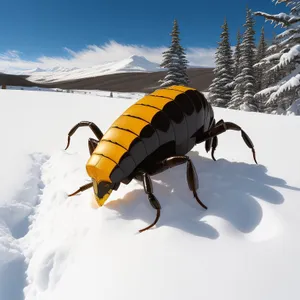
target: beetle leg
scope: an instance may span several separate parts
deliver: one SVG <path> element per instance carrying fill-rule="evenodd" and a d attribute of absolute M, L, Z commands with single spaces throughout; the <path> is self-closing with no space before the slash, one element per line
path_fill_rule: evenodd
<path fill-rule="evenodd" d="M 208 139 L 205 141 L 205 148 L 206 152 L 209 152 L 211 150 L 212 144 L 212 138 Z"/>
<path fill-rule="evenodd" d="M 215 151 L 218 144 L 218 140 L 216 136 L 215 137 L 207 139 L 205 142 L 205 148 L 206 152 L 208 152 L 212 149 L 211 155 L 213 160 L 216 161 L 215 157 L 214 156 L 214 151 Z M 221 119 L 214 125 L 212 126 L 215 127 L 219 125 L 224 123 L 224 121 L 225 120 Z"/>
<path fill-rule="evenodd" d="M 201 201 L 198 196 L 196 191 L 198 188 L 198 177 L 193 164 L 189 157 L 185 157 L 187 158 L 187 179 L 189 188 L 193 193 L 194 196 L 196 200 L 203 208 L 207 209 L 207 208 Z"/>
<path fill-rule="evenodd" d="M 256 164 L 257 164 L 256 158 L 256 154 L 254 148 L 254 146 L 250 138 L 242 128 L 236 124 L 231 122 L 223 122 L 222 120 L 217 123 L 219 125 L 217 125 L 206 132 L 204 133 L 197 143 L 200 143 L 217 136 L 225 132 L 225 131 L 230 130 L 241 131 L 241 134 L 244 141 L 248 147 L 252 150 L 253 158 Z M 215 139 L 215 144 L 217 147 L 217 142 Z"/>
<path fill-rule="evenodd" d="M 65 150 L 69 147 L 70 141 L 71 136 L 74 134 L 77 129 L 81 127 L 85 127 L 88 126 L 94 133 L 98 139 L 99 140 L 101 140 L 103 136 L 103 134 L 101 130 L 92 122 L 86 121 L 82 121 L 77 124 L 69 131 L 68 136 L 68 140 L 67 145 L 65 149 Z"/>
<path fill-rule="evenodd" d="M 214 136 L 212 139 L 211 147 L 212 149 L 211 155 L 213 160 L 216 161 L 215 156 L 214 158 L 214 153 L 216 149 L 216 148 L 218 145 L 218 140 L 217 136 Z M 220 125 L 224 123 L 224 120 L 222 119 L 218 121 L 215 125 L 215 127 Z M 207 153 L 209 151 L 208 149 Z"/>
<path fill-rule="evenodd" d="M 92 187 L 93 185 L 92 181 L 91 183 L 86 184 L 82 186 L 76 191 L 69 195 L 67 196 L 69 197 L 73 196 L 79 193 L 80 192 L 84 191 Z"/>
<path fill-rule="evenodd" d="M 250 138 L 246 133 L 247 132 L 243 131 L 241 127 L 234 123 L 230 122 L 224 122 L 226 123 L 219 125 L 225 127 L 225 131 L 228 130 L 232 130 L 241 131 L 241 134 L 244 141 L 248 147 L 252 150 L 253 158 L 256 164 L 257 164 L 256 155 L 254 148 L 253 142 L 252 142 Z"/>
<path fill-rule="evenodd" d="M 207 209 L 207 208 L 201 201 L 198 196 L 196 191 L 198 188 L 198 178 L 194 165 L 191 160 L 188 156 L 174 156 L 166 159 L 160 162 L 156 165 L 154 171 L 149 175 L 153 175 L 159 173 L 160 173 L 168 169 L 179 165 L 185 163 L 187 163 L 187 168 L 186 172 L 187 180 L 189 188 L 193 193 L 194 196 L 196 200 L 203 208 Z"/>
<path fill-rule="evenodd" d="M 97 146 L 99 142 L 98 140 L 91 138 L 89 138 L 88 142 L 89 152 L 91 156 L 93 152 Z"/>
<path fill-rule="evenodd" d="M 152 182 L 150 177 L 148 173 L 142 172 L 136 175 L 136 176 L 139 181 L 141 179 L 143 183 L 145 193 L 147 194 L 149 202 L 154 209 L 156 209 L 157 213 L 156 217 L 153 223 L 150 225 L 138 231 L 141 232 L 142 232 L 149 229 L 155 225 L 158 222 L 160 215 L 161 206 L 159 202 L 153 193 L 153 187 Z"/>
<path fill-rule="evenodd" d="M 212 141 L 212 150 L 211 155 L 213 160 L 216 161 L 215 157 L 214 156 L 214 151 L 215 151 L 218 144 L 218 138 L 219 137 L 215 136 Z"/>

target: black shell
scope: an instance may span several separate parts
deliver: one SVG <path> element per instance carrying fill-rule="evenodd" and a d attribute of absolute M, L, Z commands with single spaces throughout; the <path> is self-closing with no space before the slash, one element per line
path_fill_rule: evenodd
<path fill-rule="evenodd" d="M 214 114 L 211 106 L 206 99 L 203 94 L 194 89 L 180 86 L 174 86 L 164 89 L 158 90 L 144 97 L 128 108 L 112 125 L 105 134 L 92 155 L 93 156 L 97 155 L 101 161 L 101 155 L 114 163 L 109 176 L 112 182 L 122 182 L 126 183 L 130 181 L 136 169 L 140 168 L 147 172 L 157 162 L 168 157 L 175 155 L 184 155 L 190 151 L 196 143 L 197 136 L 201 136 L 205 132 L 211 127 L 214 121 Z M 101 164 L 97 163 L 97 167 L 101 168 Z"/>

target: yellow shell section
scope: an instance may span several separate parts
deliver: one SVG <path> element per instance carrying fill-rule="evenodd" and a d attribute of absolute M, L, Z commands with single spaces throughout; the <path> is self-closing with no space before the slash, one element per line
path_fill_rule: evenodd
<path fill-rule="evenodd" d="M 115 128 L 110 128 L 105 134 L 102 139 L 98 144 L 92 155 L 88 161 L 86 167 L 88 175 L 93 178 L 98 182 L 102 181 L 106 181 L 111 182 L 110 176 L 113 170 L 122 157 L 128 150 L 132 142 L 136 137 L 136 135 L 130 132 L 129 132 Z M 115 140 L 118 144 L 113 143 Z"/>
<path fill-rule="evenodd" d="M 162 110 L 166 104 L 172 101 L 171 99 L 162 97 L 157 97 L 149 95 L 148 95 L 144 97 L 135 104 L 139 104 L 148 105 L 155 107 L 160 110 Z"/>
<path fill-rule="evenodd" d="M 112 125 L 105 134 L 86 164 L 86 169 L 89 176 L 98 182 L 103 181 L 111 182 L 110 175 L 122 156 L 130 146 L 132 142 L 145 126 L 151 122 L 156 113 L 162 109 L 169 102 L 174 100 L 179 95 L 189 90 L 194 90 L 196 89 L 182 86 L 172 86 L 167 88 L 155 91 L 151 94 L 145 96 L 127 109 Z M 117 142 L 122 146 L 105 141 L 105 139 Z M 114 126 L 130 130 L 131 132 L 114 128 Z M 138 118 L 128 118 L 129 115 Z M 134 105 L 136 104 L 146 104 L 144 105 Z M 144 106 L 146 105 L 152 105 L 150 106 Z"/>
<path fill-rule="evenodd" d="M 120 144 L 120 145 L 128 150 L 130 146 L 133 141 L 137 136 L 131 132 L 116 128 L 110 128 L 105 134 L 102 139 L 99 145 L 102 143 L 102 140 L 109 140 L 116 143 Z M 98 146 L 97 146 L 96 151 L 98 147 Z"/>
<path fill-rule="evenodd" d="M 159 110 L 155 108 L 148 106 L 134 105 L 130 107 L 122 114 L 125 115 L 129 115 L 141 118 L 149 123 L 151 123 L 152 120 L 154 116 Z"/>
<path fill-rule="evenodd" d="M 95 194 L 94 196 L 96 200 L 96 201 L 100 207 L 103 206 L 106 201 L 109 197 L 112 191 L 111 189 L 110 189 L 107 194 L 105 194 L 103 198 L 98 198 Z"/>
<path fill-rule="evenodd" d="M 129 116 L 125 116 L 121 115 L 112 125 L 111 127 L 115 127 L 115 126 L 129 130 L 132 132 L 133 132 L 138 136 L 139 136 L 143 128 L 148 124 L 147 122 L 140 119 L 134 118 L 130 118 Z"/>
<path fill-rule="evenodd" d="M 189 90 L 196 90 L 196 89 L 188 87 L 182 86 L 171 86 L 166 89 L 180 91 L 182 92 L 185 92 Z"/>
<path fill-rule="evenodd" d="M 101 140 L 96 148 L 93 153 L 94 154 L 103 155 L 109 158 L 115 162 L 116 163 L 118 163 L 119 162 L 121 158 L 127 150 L 120 146 L 116 144 L 103 140 Z"/>
<path fill-rule="evenodd" d="M 183 93 L 180 91 L 168 89 L 164 89 L 162 90 L 158 90 L 152 93 L 152 95 L 157 96 L 169 98 L 169 99 L 173 100 L 179 95 Z"/>
<path fill-rule="evenodd" d="M 95 154 L 93 154 L 89 159 L 86 165 L 86 169 L 88 174 L 91 178 L 94 178 L 97 182 L 104 181 L 111 182 L 110 175 L 116 165 L 117 164 L 108 158 Z"/>

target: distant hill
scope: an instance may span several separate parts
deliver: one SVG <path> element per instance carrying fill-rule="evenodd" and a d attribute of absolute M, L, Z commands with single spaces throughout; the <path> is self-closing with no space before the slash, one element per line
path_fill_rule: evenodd
<path fill-rule="evenodd" d="M 27 76 L 23 75 L 14 75 L 0 74 L 0 84 L 3 84 L 15 86 L 33 86 L 49 88 L 75 89 L 92 90 L 96 89 L 109 91 L 132 92 L 150 92 L 158 88 L 159 88 L 158 80 L 163 78 L 166 74 L 166 71 L 161 71 L 159 72 L 153 72 L 145 73 L 141 72 L 135 73 L 123 73 L 99 76 L 95 77 L 63 81 L 52 83 L 38 83 L 29 81 Z M 192 68 L 187 71 L 190 81 L 190 86 L 202 91 L 206 91 L 214 77 L 213 68 Z"/>
<path fill-rule="evenodd" d="M 59 66 L 49 69 L 45 69 L 37 68 L 32 70 L 22 71 L 21 73 L 13 75 L 4 74 L 0 74 L 0 84 L 19 86 L 25 86 L 50 87 L 68 89 L 78 89 L 89 90 L 94 89 L 125 92 L 150 92 L 159 87 L 158 81 L 166 75 L 166 70 L 161 68 L 157 63 L 151 62 L 142 56 L 133 55 L 126 59 L 86 68 L 67 68 Z M 214 77 L 213 68 L 202 68 L 193 66 L 189 68 L 187 72 L 190 79 L 190 86 L 194 87 L 200 90 L 205 91 L 211 83 Z"/>
<path fill-rule="evenodd" d="M 14 75 L 2 73 L 0 73 L 0 85 L 4 84 L 8 85 L 17 86 L 21 86 L 28 87 L 37 86 L 36 84 L 31 82 L 27 80 L 28 76 L 26 75 Z"/>

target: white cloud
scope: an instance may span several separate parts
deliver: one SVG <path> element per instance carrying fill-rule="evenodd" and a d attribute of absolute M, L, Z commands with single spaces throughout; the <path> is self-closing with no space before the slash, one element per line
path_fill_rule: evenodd
<path fill-rule="evenodd" d="M 120 44 L 114 41 L 110 41 L 102 46 L 90 45 L 84 49 L 77 52 L 65 47 L 66 56 L 62 57 L 55 57 L 43 56 L 34 61 L 25 60 L 21 58 L 21 53 L 15 50 L 10 50 L 0 54 L 0 71 L 8 73 L 12 73 L 23 70 L 27 70 L 37 68 L 46 69 L 58 66 L 70 68 L 75 67 L 84 68 L 119 60 L 127 58 L 132 55 L 139 55 L 145 57 L 152 62 L 161 63 L 162 59 L 162 53 L 168 48 L 164 47 L 149 47 L 138 45 L 128 45 Z M 189 48 L 186 50 L 187 58 L 191 65 L 199 66 L 212 67 L 214 66 L 214 61 L 215 49 L 211 48 Z"/>
<path fill-rule="evenodd" d="M 188 61 L 189 60 L 190 65 L 209 67 L 214 67 L 215 65 L 215 55 L 216 49 L 212 48 L 188 48 L 186 52 Z"/>

